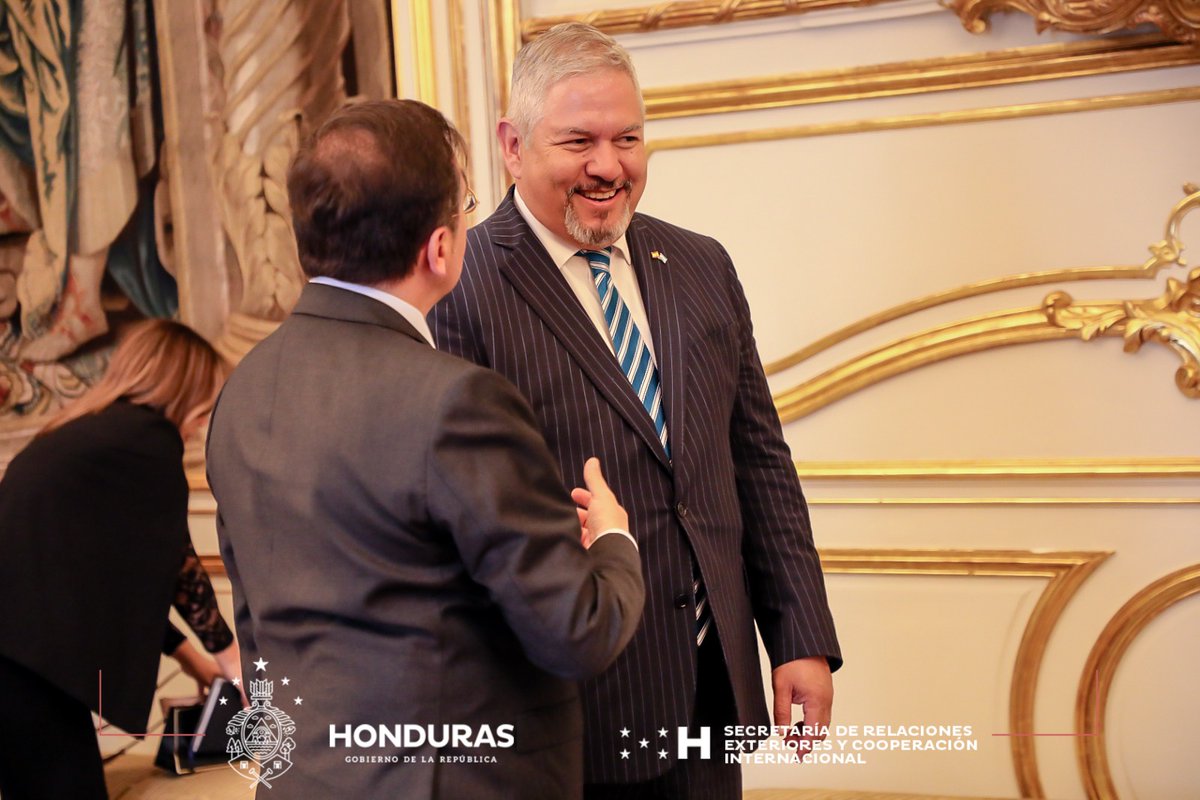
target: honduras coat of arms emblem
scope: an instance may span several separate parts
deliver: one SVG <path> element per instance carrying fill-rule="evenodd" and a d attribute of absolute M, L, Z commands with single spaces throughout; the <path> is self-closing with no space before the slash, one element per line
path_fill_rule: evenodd
<path fill-rule="evenodd" d="M 248 683 L 250 706 L 239 711 L 226 726 L 226 733 L 229 737 L 227 748 L 230 766 L 250 782 L 252 787 L 262 784 L 272 789 L 271 782 L 287 772 L 292 767 L 291 754 L 295 747 L 294 735 L 296 727 L 292 719 L 278 707 L 272 705 L 273 681 L 253 680 Z"/>

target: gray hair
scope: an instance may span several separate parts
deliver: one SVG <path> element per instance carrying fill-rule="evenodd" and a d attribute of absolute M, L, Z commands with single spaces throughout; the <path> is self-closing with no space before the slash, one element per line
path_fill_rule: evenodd
<path fill-rule="evenodd" d="M 612 38 L 589 25 L 573 22 L 554 26 L 523 47 L 515 57 L 507 117 L 516 127 L 522 139 L 526 138 L 541 118 L 543 101 L 550 88 L 562 80 L 604 69 L 615 69 L 628 75 L 632 81 L 644 114 L 644 103 L 635 70 L 628 52 Z"/>

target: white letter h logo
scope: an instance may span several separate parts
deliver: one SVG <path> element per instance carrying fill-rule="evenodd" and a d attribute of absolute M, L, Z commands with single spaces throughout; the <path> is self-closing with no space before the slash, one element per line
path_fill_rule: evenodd
<path fill-rule="evenodd" d="M 711 728 L 702 726 L 699 730 L 699 737 L 689 739 L 687 727 L 678 727 L 678 745 L 677 758 L 682 759 L 687 759 L 689 750 L 697 746 L 700 750 L 700 759 L 707 760 L 711 758 L 711 747 L 710 736 Z"/>

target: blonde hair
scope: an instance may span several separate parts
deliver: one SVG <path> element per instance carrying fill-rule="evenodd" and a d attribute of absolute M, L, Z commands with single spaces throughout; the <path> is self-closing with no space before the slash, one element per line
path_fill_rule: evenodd
<path fill-rule="evenodd" d="M 618 70 L 629 76 L 644 110 L 639 83 L 629 53 L 611 37 L 589 25 L 573 22 L 554 26 L 520 49 L 514 61 L 509 104 L 506 116 L 515 126 L 523 139 L 527 138 L 541 118 L 544 99 L 551 87 L 565 79 L 606 69 Z"/>
<path fill-rule="evenodd" d="M 210 411 L 228 372 L 228 366 L 208 342 L 187 326 L 170 320 L 153 319 L 136 323 L 115 348 L 104 376 L 77 400 L 52 418 L 38 434 L 45 434 L 81 417 L 101 411 L 119 399 L 157 409 L 182 431 Z"/>

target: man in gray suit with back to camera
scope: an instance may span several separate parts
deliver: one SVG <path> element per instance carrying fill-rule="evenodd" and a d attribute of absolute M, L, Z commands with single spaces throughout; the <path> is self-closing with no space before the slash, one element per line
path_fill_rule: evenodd
<path fill-rule="evenodd" d="M 439 347 L 504 373 L 530 401 L 567 481 L 578 478 L 582 454 L 598 454 L 638 533 L 647 591 L 643 625 L 612 667 L 583 687 L 585 718 L 585 797 L 594 798 L 740 798 L 740 767 L 725 762 L 722 741 L 725 726 L 745 726 L 754 732 L 769 726 L 754 629 L 757 622 L 773 667 L 774 723 L 785 728 L 793 722 L 793 704 L 803 705 L 806 731 L 792 735 L 801 745 L 819 739 L 830 718 L 831 676 L 842 661 L 805 503 L 757 353 L 747 303 L 729 255 L 717 241 L 634 211 L 645 187 L 644 107 L 629 54 L 612 39 L 586 24 L 558 25 L 527 44 L 515 58 L 509 111 L 498 127 L 500 145 L 515 186 L 493 215 L 470 231 L 462 281 L 430 316 Z M 700 739 L 709 731 L 710 759 L 695 748 L 682 757 L 678 734 Z M 720 186 L 698 181 L 720 203 Z"/>
<path fill-rule="evenodd" d="M 606 668 L 633 636 L 645 601 L 638 552 L 624 512 L 591 459 L 573 507 L 527 403 L 502 376 L 433 349 L 424 315 L 459 279 L 472 196 L 463 179 L 461 138 L 437 111 L 412 100 L 353 103 L 333 114 L 301 149 L 289 170 L 288 186 L 301 265 L 310 278 L 291 316 L 245 357 L 226 385 L 211 421 L 207 460 L 222 554 L 231 582 L 247 681 L 268 680 L 295 727 L 289 767 L 271 780 L 270 798 L 572 798 L 582 793 L 582 712 L 576 683 Z"/>

